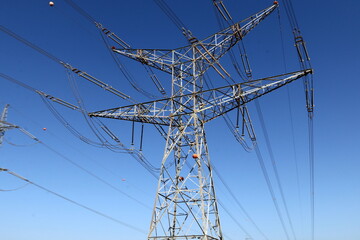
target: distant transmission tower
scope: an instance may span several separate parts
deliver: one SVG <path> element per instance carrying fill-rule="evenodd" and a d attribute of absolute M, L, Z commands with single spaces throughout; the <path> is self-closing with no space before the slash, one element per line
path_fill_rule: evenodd
<path fill-rule="evenodd" d="M 218 240 L 223 240 L 218 210 L 218 205 L 214 187 L 212 167 L 210 161 L 204 126 L 208 122 L 232 110 L 237 109 L 249 102 L 312 72 L 310 69 L 217 88 L 204 90 L 204 74 L 210 67 L 222 76 L 229 75 L 219 63 L 219 59 L 250 32 L 257 25 L 277 8 L 277 1 L 272 6 L 201 41 L 195 38 L 190 39 L 191 45 L 171 50 L 113 48 L 113 51 L 159 70 L 172 74 L 172 94 L 169 98 L 90 113 L 90 117 L 102 117 L 168 126 L 165 149 L 162 161 L 157 191 L 148 238 L 152 240 L 183 240 L 187 239 Z"/>
<path fill-rule="evenodd" d="M 8 109 L 10 105 L 8 104 L 6 104 L 1 115 L 0 122 L 0 146 L 2 145 L 4 136 L 6 131 L 9 130 L 13 129 L 17 129 L 31 138 L 36 141 L 40 141 L 37 138 L 27 131 L 19 126 L 13 124 L 6 121 L 7 119 Z"/>
<path fill-rule="evenodd" d="M 8 113 L 9 104 L 6 104 L 1 115 L 0 122 L 0 146 L 2 145 L 4 136 L 6 131 L 11 129 L 16 128 L 13 125 L 9 124 L 6 122 Z"/>

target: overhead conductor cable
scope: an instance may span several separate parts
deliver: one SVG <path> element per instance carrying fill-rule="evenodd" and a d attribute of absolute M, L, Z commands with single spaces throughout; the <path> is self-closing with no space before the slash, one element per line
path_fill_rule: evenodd
<path fill-rule="evenodd" d="M 133 88 L 137 91 L 150 98 L 155 98 L 157 97 L 150 93 L 145 90 L 135 81 L 133 77 L 122 62 L 115 55 L 111 49 L 115 48 L 110 45 L 106 38 L 104 38 L 104 35 L 122 48 L 127 49 L 131 48 L 131 46 L 109 29 L 105 28 L 102 24 L 97 21 L 81 7 L 71 0 L 66 0 L 64 1 L 75 10 L 98 28 L 103 41 L 104 42 L 112 57 L 118 68 Z M 165 96 L 166 94 L 165 90 L 161 83 L 150 67 L 144 64 L 142 64 L 149 76 L 152 81 L 160 93 Z"/>
<path fill-rule="evenodd" d="M 71 199 L 53 191 L 38 184 L 26 178 L 21 176 L 18 174 L 7 169 L 1 168 L 0 167 L 0 172 L 2 171 L 7 173 L 11 175 L 37 187 L 43 190 L 71 203 L 98 215 L 108 219 L 126 227 L 134 230 L 138 232 L 146 234 L 146 232 L 145 231 L 127 223 L 119 220 L 106 214 L 96 210 L 78 202 Z"/>
<path fill-rule="evenodd" d="M 48 52 L 32 43 L 21 37 L 5 27 L 1 25 L 0 26 L 0 30 L 19 41 L 24 44 L 28 46 L 45 56 L 57 63 L 70 70 L 76 74 L 89 81 L 109 92 L 110 92 L 125 100 L 135 103 L 137 101 L 135 101 L 128 95 L 114 88 L 108 84 L 105 83 L 85 72 L 74 67 L 67 63 L 66 63 Z"/>

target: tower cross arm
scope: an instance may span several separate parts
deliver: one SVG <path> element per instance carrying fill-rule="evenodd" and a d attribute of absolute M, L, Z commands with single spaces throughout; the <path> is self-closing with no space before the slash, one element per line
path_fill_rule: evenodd
<path fill-rule="evenodd" d="M 218 64 L 219 59 L 229 50 L 242 39 L 263 20 L 275 10 L 279 6 L 276 3 L 271 6 L 251 16 L 246 19 L 236 23 L 202 40 L 201 41 L 194 37 L 190 38 L 191 45 L 186 46 L 171 50 L 157 49 L 133 49 L 125 48 L 119 49 L 113 48 L 113 51 L 117 53 L 142 63 L 170 74 L 185 74 L 188 76 L 193 76 L 193 62 L 200 62 L 203 64 L 202 73 L 215 64 Z"/>
<path fill-rule="evenodd" d="M 0 120 L 0 145 L 1 147 L 4 138 L 5 132 L 8 130 L 16 128 L 20 128 L 18 126 L 14 125 L 2 120 Z"/>
<path fill-rule="evenodd" d="M 172 67 L 175 61 L 176 56 L 180 54 L 176 50 L 164 49 L 119 49 L 113 48 L 114 52 L 127 57 L 154 68 L 158 69 L 167 73 L 172 74 Z M 189 56 L 188 61 L 191 61 L 191 58 Z"/>
<path fill-rule="evenodd" d="M 3 131 L 16 128 L 20 128 L 17 126 L 12 124 L 5 121 L 0 120 L 0 132 Z"/>
<path fill-rule="evenodd" d="M 177 116 L 188 115 L 196 113 L 202 114 L 202 122 L 208 122 L 238 107 L 279 88 L 300 78 L 312 73 L 311 69 L 294 72 L 266 78 L 226 86 L 174 97 L 148 102 L 89 113 L 89 117 L 96 117 L 109 118 L 162 125 L 170 126 L 170 122 L 173 126 L 180 125 L 176 122 Z"/>
<path fill-rule="evenodd" d="M 279 75 L 232 85 L 205 91 L 198 99 L 198 101 L 202 102 L 199 112 L 204 112 L 204 122 L 208 122 L 212 120 L 253 100 L 271 92 L 294 81 L 312 73 L 312 69 L 307 69 L 299 71 L 280 75 Z"/>
<path fill-rule="evenodd" d="M 150 123 L 152 124 L 170 126 L 170 118 L 172 111 L 172 106 L 171 97 L 166 99 L 162 99 L 155 101 L 147 102 L 121 107 L 114 108 L 95 112 L 88 113 L 89 117 L 94 117 L 111 118 L 121 120 L 133 121 L 137 122 Z"/>

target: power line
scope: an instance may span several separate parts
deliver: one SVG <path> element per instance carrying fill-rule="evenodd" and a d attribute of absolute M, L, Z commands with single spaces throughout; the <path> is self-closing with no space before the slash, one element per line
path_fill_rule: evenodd
<path fill-rule="evenodd" d="M 25 183 L 25 184 L 19 187 L 11 189 L 0 189 L 0 192 L 5 192 L 16 191 L 24 188 L 29 185 L 29 183 Z"/>
<path fill-rule="evenodd" d="M 97 21 L 89 14 L 83 9 L 81 7 L 71 0 L 63 0 L 68 4 L 75 10 L 84 17 L 90 22 L 93 23 Z"/>
<path fill-rule="evenodd" d="M 214 165 L 213 164 L 213 169 L 215 173 L 216 173 L 220 180 L 223 184 L 227 190 L 230 194 L 233 199 L 234 199 L 236 203 L 245 215 L 248 220 L 250 221 L 257 230 L 264 238 L 264 239 L 268 240 L 268 238 L 259 227 L 252 218 L 247 211 L 240 202 L 233 192 L 229 186 L 225 181 L 220 173 Z"/>
<path fill-rule="evenodd" d="M 0 25 L 0 30 L 17 40 L 21 42 L 31 48 L 43 55 L 47 57 L 55 62 L 59 64 L 62 64 L 63 62 L 61 60 L 45 50 L 35 45 L 27 40 L 16 34 L 2 25 Z"/>
<path fill-rule="evenodd" d="M 108 84 L 103 82 L 100 80 L 81 70 L 80 70 L 61 60 L 45 50 L 39 47 L 32 43 L 15 33 L 5 27 L 1 25 L 0 26 L 0 31 L 2 31 L 15 39 L 28 46 L 36 51 L 52 60 L 57 63 L 61 65 L 65 68 L 77 74 L 77 75 L 90 82 L 119 97 L 132 103 L 133 103 L 137 102 L 134 100 L 128 95 L 114 88 Z"/>
<path fill-rule="evenodd" d="M 103 33 L 104 32 L 100 31 L 100 35 L 104 44 L 105 44 L 106 48 L 108 51 L 112 59 L 115 63 L 117 68 L 118 68 L 125 78 L 135 90 L 147 97 L 153 99 L 158 97 L 154 95 L 145 90 L 136 82 L 134 78 L 125 66 L 120 60 L 114 53 L 111 49 L 113 49 L 112 48 L 109 43 L 107 38 L 105 38 Z M 151 78 L 153 82 L 159 91 L 166 95 L 164 88 L 161 85 L 156 76 L 157 75 L 153 75 L 156 77 Z M 150 77 L 151 76 L 149 71 L 147 67 L 146 68 L 144 64 L 142 64 L 145 68 Z M 157 82 L 154 82 L 156 78 Z"/>
<path fill-rule="evenodd" d="M 0 167 L 0 172 L 3 171 L 30 184 L 31 184 L 45 191 L 71 203 L 77 206 L 87 210 L 93 213 L 108 219 L 121 225 L 131 229 L 138 232 L 146 234 L 146 232 L 145 231 L 134 226 L 117 219 L 99 211 L 89 207 L 85 205 L 71 199 L 53 191 L 38 184 L 28 179 L 23 177 L 18 174 L 7 169 L 1 168 Z"/>
<path fill-rule="evenodd" d="M 124 192 L 112 184 L 97 175 L 79 164 L 62 154 L 53 148 L 46 144 L 38 138 L 31 134 L 31 133 L 20 127 L 15 125 L 10 124 L 8 124 L 13 126 L 18 129 L 33 140 L 41 144 L 49 150 L 51 151 L 82 171 L 99 181 L 126 197 L 135 202 L 141 205 L 146 208 L 151 209 L 151 208 L 137 199 Z"/>
<path fill-rule="evenodd" d="M 116 191 L 129 199 L 148 209 L 150 209 L 152 208 L 148 206 L 142 202 L 137 199 L 133 197 L 121 190 L 117 187 L 105 180 L 94 173 L 90 171 L 84 167 L 75 162 L 69 158 L 65 156 L 48 145 L 41 141 L 40 140 L 40 144 L 41 144 L 49 150 L 51 151 L 73 165 L 82 171 L 91 176 L 100 182 L 106 185 L 112 189 Z"/>
<path fill-rule="evenodd" d="M 267 132 L 265 123 L 264 123 L 260 105 L 258 101 L 259 100 L 255 100 L 256 109 L 259 116 L 265 137 L 268 150 L 273 164 L 272 164 L 276 177 L 277 182 L 280 190 L 281 196 L 289 223 L 295 240 L 296 238 L 293 226 L 287 206 L 280 179 L 275 163 L 272 150 Z M 276 210 L 281 222 L 285 234 L 289 240 L 289 238 L 284 221 L 277 202 L 273 188 L 271 183 L 259 149 L 255 138 L 253 140 L 259 162 L 269 190 L 273 200 Z M 242 43 L 238 45 L 238 49 L 240 53 L 241 58 L 244 72 L 247 74 L 244 78 L 240 71 L 237 71 L 239 75 L 243 80 L 248 81 L 252 79 L 252 72 L 243 41 L 240 42 Z M 234 24 L 230 15 L 222 1 L 217 2 L 216 0 L 213 0 L 213 4 L 217 9 L 217 17 L 219 25 L 223 25 L 219 13 L 223 16 L 223 21 L 227 22 L 228 25 Z M 239 65 L 236 59 L 232 59 L 234 65 L 237 69 Z"/>
<path fill-rule="evenodd" d="M 5 74 L 1 73 L 0 72 L 0 77 L 6 80 L 16 84 L 26 89 L 38 94 L 43 97 L 57 103 L 74 110 L 79 110 L 79 107 L 72 104 L 61 99 L 55 97 L 49 94 L 45 93 L 30 86 Z"/>
<path fill-rule="evenodd" d="M 87 159 L 94 163 L 108 173 L 115 177 L 119 179 L 124 179 L 124 178 L 113 171 L 109 169 L 102 164 L 104 162 L 100 162 L 77 148 L 72 144 L 70 144 L 59 136 L 54 133 L 49 129 L 47 129 L 46 132 L 51 135 L 55 138 L 59 140 L 63 144 L 69 147 L 77 152 Z M 43 127 L 43 125 L 36 121 L 30 118 L 29 117 L 28 115 L 23 113 L 17 109 L 12 106 L 10 106 L 11 109 L 21 115 L 29 121 L 30 121 L 36 125 Z M 126 181 L 126 185 L 127 184 L 141 192 L 146 195 L 145 191 L 137 186 L 133 184 L 128 181 Z M 36 145 L 39 142 L 35 142 Z"/>
<path fill-rule="evenodd" d="M 309 145 L 309 161 L 310 183 L 310 208 L 311 240 L 315 239 L 315 182 L 314 155 L 314 135 L 313 128 L 314 106 L 314 87 L 313 74 L 304 78 L 303 82 L 306 100 L 306 105 L 308 113 L 308 123 Z M 305 42 L 301 34 L 297 19 L 295 13 L 293 5 L 291 0 L 284 0 L 284 4 L 286 13 L 288 17 L 293 33 L 296 48 L 301 69 L 305 69 L 311 67 L 311 63 L 309 55 L 306 46 Z"/>
<path fill-rule="evenodd" d="M 119 38 L 116 34 L 107 29 L 103 27 L 101 23 L 97 22 L 95 18 L 94 18 L 81 7 L 77 4 L 71 0 L 65 0 L 65 2 L 77 12 L 84 17 L 91 23 L 95 25 L 99 30 L 100 35 L 102 40 L 110 54 L 117 67 L 126 79 L 135 90 L 147 97 L 152 98 L 156 98 L 158 97 L 150 93 L 140 86 L 133 77 L 125 66 L 120 60 L 120 59 L 116 57 L 111 49 L 114 49 L 109 43 L 108 38 L 109 38 L 119 45 L 124 48 L 130 48 L 130 45 L 123 40 Z M 166 92 L 164 88 L 158 78 L 148 66 L 144 64 L 142 64 L 156 88 L 162 95 L 166 96 Z M 103 37 L 106 36 L 107 38 Z"/>
<path fill-rule="evenodd" d="M 264 177 L 272 199 L 274 205 L 278 216 L 280 220 L 282 227 L 286 236 L 287 240 L 290 240 L 290 238 L 281 212 L 276 198 L 275 195 L 274 189 L 273 188 L 267 171 L 265 165 L 263 158 L 259 149 L 257 145 L 255 145 L 255 151 Z"/>
<path fill-rule="evenodd" d="M 276 164 L 274 155 L 267 130 L 262 112 L 258 101 L 257 100 L 255 104 L 257 109 L 260 121 L 261 127 L 262 125 L 263 132 L 265 139 L 266 144 L 269 154 L 272 165 L 273 170 L 275 174 L 275 178 L 279 189 L 281 198 L 284 206 L 286 215 L 294 238 L 296 240 L 296 236 L 293 225 L 288 208 L 283 189 L 281 181 Z"/>
<path fill-rule="evenodd" d="M 91 144 L 95 146 L 99 146 L 99 145 L 103 146 L 103 144 L 99 144 L 89 139 L 80 133 L 67 122 L 57 111 L 50 103 L 50 101 L 55 102 L 71 109 L 80 111 L 80 107 L 70 103 L 39 90 L 16 79 L 5 74 L 1 73 L 0 72 L 0 77 L 1 77 L 6 80 L 16 84 L 39 95 L 42 99 L 45 104 L 48 108 L 53 114 L 70 132 L 81 140 L 87 143 L 87 144 Z"/>
<path fill-rule="evenodd" d="M 297 150 L 295 138 L 295 134 L 293 116 L 292 102 L 290 94 L 290 90 L 289 86 L 286 86 L 287 98 L 288 107 L 290 118 L 291 134 L 293 151 L 294 155 L 294 161 L 296 173 L 296 181 L 297 185 L 298 197 L 300 211 L 302 217 L 302 205 L 301 196 L 300 183 L 299 170 L 299 166 L 297 154 Z M 281 18 L 281 12 L 279 7 L 278 12 L 278 17 L 279 27 L 281 42 L 281 47 L 282 51 L 284 68 L 284 72 L 287 72 L 287 67 L 285 53 L 285 47 L 283 33 L 283 28 Z"/>
<path fill-rule="evenodd" d="M 145 157 L 141 152 L 127 148 L 109 129 L 109 128 L 102 124 L 100 120 L 96 120 L 96 124 L 98 124 L 102 130 L 110 136 L 117 144 L 117 145 L 110 144 L 108 141 L 104 140 L 104 137 L 100 135 L 99 131 L 91 120 L 88 119 L 87 112 L 83 104 L 79 92 L 75 89 L 77 89 L 75 81 L 73 81 L 72 73 L 73 72 L 69 71 L 69 80 L 73 88 L 74 94 L 78 101 L 79 107 L 60 99 L 36 89 L 28 85 L 5 74 L 0 73 L 0 77 L 35 93 L 39 94 L 46 106 L 49 110 L 62 125 L 69 130 L 69 132 L 78 138 L 82 141 L 93 146 L 100 147 L 105 147 L 112 151 L 115 151 L 119 153 L 125 153 L 129 154 L 141 164 L 154 178 L 158 177 L 153 173 L 158 171 L 159 169 L 154 167 Z M 83 135 L 77 130 L 55 109 L 50 102 L 50 101 L 58 103 L 71 109 L 76 110 L 82 113 L 89 126 L 100 141 L 100 143 L 92 140 L 88 138 Z"/>
<path fill-rule="evenodd" d="M 176 26 L 181 32 L 185 31 L 189 30 L 188 29 L 184 23 L 181 20 L 168 5 L 167 3 L 162 0 L 154 0 L 155 2 L 169 18 Z"/>
<path fill-rule="evenodd" d="M 309 156 L 310 176 L 310 193 L 311 213 L 311 236 L 312 240 L 314 240 L 315 236 L 315 176 L 314 178 L 315 172 L 314 149 L 314 140 L 313 123 L 313 119 L 309 117 L 308 121 L 309 131 Z"/>
<path fill-rule="evenodd" d="M 251 237 L 252 239 L 252 237 L 249 233 L 239 222 L 232 214 L 224 205 L 218 198 L 218 202 L 219 204 L 230 217 L 243 232 L 245 233 L 246 237 Z"/>

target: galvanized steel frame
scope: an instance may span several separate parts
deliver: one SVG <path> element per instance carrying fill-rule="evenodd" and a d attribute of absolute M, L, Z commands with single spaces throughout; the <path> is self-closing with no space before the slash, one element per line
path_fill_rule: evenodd
<path fill-rule="evenodd" d="M 130 49 L 126 46 L 122 49 L 112 49 L 117 53 L 172 75 L 172 96 L 168 98 L 89 113 L 90 117 L 102 117 L 168 126 L 165 149 L 162 161 L 156 197 L 148 238 L 152 240 L 183 240 L 187 239 L 218 240 L 223 239 L 217 205 L 211 165 L 205 133 L 204 124 L 222 115 L 293 81 L 309 74 L 312 70 L 305 70 L 207 90 L 203 91 L 203 75 L 210 67 L 223 77 L 229 73 L 220 65 L 219 59 L 265 18 L 279 6 L 275 2 L 274 5 L 201 41 L 194 38 L 191 45 L 172 50 L 150 49 Z M 254 134 L 251 128 L 249 134 Z M 245 120 L 246 114 L 242 112 Z"/>

